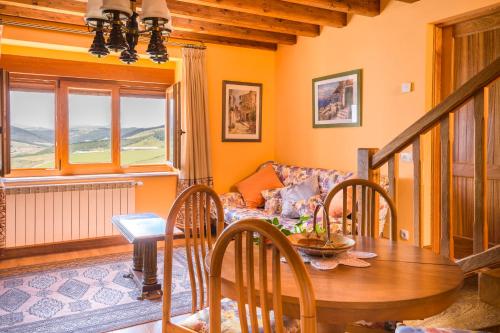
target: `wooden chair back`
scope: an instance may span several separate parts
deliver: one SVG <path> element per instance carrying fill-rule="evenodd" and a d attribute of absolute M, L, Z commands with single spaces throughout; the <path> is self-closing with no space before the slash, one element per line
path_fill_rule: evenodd
<path fill-rule="evenodd" d="M 209 286 L 210 308 L 210 333 L 221 333 L 221 274 L 224 255 L 230 243 L 234 242 L 236 292 L 241 329 L 241 333 L 249 333 L 249 324 L 252 332 L 258 332 L 271 333 L 270 310 L 274 312 L 275 326 L 273 332 L 283 333 L 284 329 L 282 304 L 281 257 L 285 256 L 288 265 L 292 271 L 295 278 L 295 284 L 299 292 L 300 308 L 301 332 L 316 333 L 316 313 L 315 296 L 312 283 L 303 261 L 286 237 L 277 228 L 265 221 L 256 219 L 245 219 L 232 224 L 223 231 L 215 245 L 210 258 L 209 269 L 210 281 Z M 259 303 L 262 319 L 262 326 L 259 330 L 257 316 L 257 303 Z M 254 271 L 258 271 L 258 293 L 256 289 L 256 281 Z M 271 288 L 269 288 L 268 273 L 272 273 Z M 255 256 L 258 256 L 258 270 L 255 264 Z M 247 319 L 247 309 L 245 305 L 248 305 L 249 323 Z M 271 264 L 267 265 L 270 257 Z M 285 280 L 287 284 L 293 282 Z"/>
<path fill-rule="evenodd" d="M 212 249 L 218 236 L 224 228 L 224 217 L 222 203 L 216 192 L 208 186 L 202 185 L 194 185 L 183 191 L 174 202 L 167 219 L 165 242 L 164 267 L 163 325 L 163 332 L 187 332 L 191 331 L 171 323 L 172 268 L 174 227 L 180 227 L 184 232 L 184 240 L 192 297 L 192 314 L 208 306 L 208 297 L 206 293 L 208 289 L 208 274 L 204 268 L 204 259 L 208 251 Z M 216 215 L 215 220 L 216 233 L 212 235 L 212 224 L 211 207 L 215 208 Z"/>
<path fill-rule="evenodd" d="M 349 179 L 335 186 L 328 194 L 324 201 L 325 212 L 329 212 L 330 206 L 334 197 L 341 192 L 343 205 L 342 224 L 342 230 L 344 234 L 348 234 L 347 226 L 348 204 L 348 193 L 350 188 L 352 190 L 351 217 L 351 235 L 359 234 L 363 236 L 379 237 L 382 230 L 379 230 L 379 198 L 382 197 L 386 202 L 388 206 L 388 212 L 386 215 L 386 223 L 388 215 L 390 219 L 389 239 L 393 240 L 397 240 L 397 218 L 396 209 L 393 201 L 388 194 L 380 185 L 364 179 Z"/>

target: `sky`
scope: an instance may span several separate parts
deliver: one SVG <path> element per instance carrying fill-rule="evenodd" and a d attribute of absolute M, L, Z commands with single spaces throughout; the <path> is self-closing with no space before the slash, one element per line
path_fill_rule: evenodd
<path fill-rule="evenodd" d="M 54 120 L 55 100 L 54 93 L 48 92 L 36 92 L 10 91 L 11 115 L 11 125 L 25 128 L 34 127 L 38 127 L 50 129 L 54 129 Z M 165 123 L 165 100 L 161 99 L 126 97 L 121 97 L 121 126 L 125 128 L 130 127 L 151 127 L 161 125 Z M 74 94 L 70 94 L 69 98 L 70 118 L 70 125 L 75 126 L 109 126 L 111 120 L 110 116 L 111 112 L 111 100 L 109 96 L 78 95 Z"/>

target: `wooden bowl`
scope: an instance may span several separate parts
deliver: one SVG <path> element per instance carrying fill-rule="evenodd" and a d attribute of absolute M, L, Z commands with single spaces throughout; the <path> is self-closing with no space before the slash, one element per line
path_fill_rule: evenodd
<path fill-rule="evenodd" d="M 307 255 L 314 256 L 333 256 L 333 255 L 345 252 L 354 247 L 355 243 L 353 239 L 348 237 L 344 237 L 342 244 L 335 246 L 334 244 L 326 245 L 324 239 L 318 236 L 314 233 L 306 234 L 302 233 L 300 234 L 293 234 L 288 237 L 294 247 L 299 251 Z"/>

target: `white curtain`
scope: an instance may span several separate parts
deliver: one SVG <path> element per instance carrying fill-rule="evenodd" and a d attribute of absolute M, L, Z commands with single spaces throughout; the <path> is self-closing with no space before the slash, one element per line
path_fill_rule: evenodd
<path fill-rule="evenodd" d="M 195 184 L 202 184 L 211 186 L 213 182 L 210 149 L 210 142 L 208 104 L 208 92 L 206 70 L 205 49 L 189 48 L 186 47 L 182 49 L 183 72 L 182 87 L 183 98 L 182 109 L 185 134 L 182 139 L 181 165 L 180 186 L 179 191 Z"/>

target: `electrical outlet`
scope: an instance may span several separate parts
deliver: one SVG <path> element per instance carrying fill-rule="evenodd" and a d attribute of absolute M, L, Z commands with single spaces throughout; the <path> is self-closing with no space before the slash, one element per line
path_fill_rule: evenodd
<path fill-rule="evenodd" d="M 400 231 L 400 235 L 401 239 L 405 240 L 409 240 L 409 231 L 405 229 L 401 229 Z"/>

